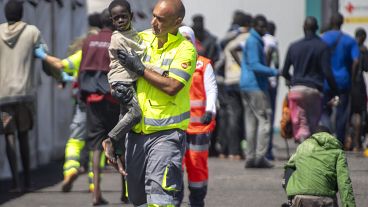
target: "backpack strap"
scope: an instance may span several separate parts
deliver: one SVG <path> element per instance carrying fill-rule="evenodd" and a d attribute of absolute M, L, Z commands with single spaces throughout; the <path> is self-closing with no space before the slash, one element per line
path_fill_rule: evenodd
<path fill-rule="evenodd" d="M 343 34 L 340 30 L 340 32 L 336 40 L 332 46 L 331 49 L 332 52 L 334 52 L 337 46 L 340 41 L 341 38 Z"/>

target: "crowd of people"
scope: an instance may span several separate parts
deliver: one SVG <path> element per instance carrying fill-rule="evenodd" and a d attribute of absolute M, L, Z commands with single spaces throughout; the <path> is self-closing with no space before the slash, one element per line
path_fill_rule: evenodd
<path fill-rule="evenodd" d="M 304 37 L 289 45 L 282 69 L 280 65 L 276 25 L 263 15 L 251 15 L 242 11 L 235 11 L 232 23 L 225 37 L 219 40 L 206 29 L 203 15 L 192 16 L 193 25 L 184 26 L 185 7 L 180 0 L 159 0 L 152 12 L 151 28 L 138 33 L 132 24 L 133 13 L 127 0 L 113 0 L 105 11 L 89 16 L 90 31 L 71 45 L 67 58 L 62 60 L 48 54 L 40 32 L 35 26 L 22 22 L 23 7 L 19 1 L 9 1 L 5 6 L 6 23 L 0 25 L 0 58 L 1 62 L 0 91 L 1 131 L 6 137 L 6 150 L 11 169 L 14 191 L 21 191 L 30 187 L 28 132 L 33 127 L 34 86 L 32 70 L 34 59 L 38 58 L 49 65 L 44 71 L 56 79 L 62 88 L 65 84 L 72 83 L 75 108 L 70 135 L 65 148 L 64 179 L 62 185 L 62 192 L 71 192 L 73 183 L 88 164 L 93 205 L 103 205 L 109 203 L 102 197 L 101 182 L 101 171 L 107 161 L 121 174 L 122 202 L 130 202 L 136 206 L 148 204 L 154 206 L 180 206 L 183 199 L 183 172 L 185 167 L 188 175 L 189 200 L 190 206 L 203 206 L 208 187 L 208 156 L 217 156 L 222 159 L 245 160 L 245 168 L 272 168 L 274 158 L 273 141 L 277 91 L 280 76 L 284 77 L 288 88 L 287 99 L 290 110 L 292 137 L 299 146 L 296 153 L 285 166 L 285 187 L 291 206 L 321 206 L 317 203 L 335 206 L 336 192 L 340 191 L 341 201 L 347 206 L 355 206 L 354 197 L 343 150 L 363 151 L 366 131 L 367 96 L 363 73 L 368 70 L 368 51 L 364 43 L 367 31 L 358 27 L 354 38 L 341 31 L 343 16 L 338 13 L 332 15 L 328 29 L 319 35 L 317 19 L 311 16 L 306 17 L 303 25 Z M 16 161 L 16 133 L 19 141 L 25 184 L 21 184 Z M 321 177 L 314 183 L 308 180 L 306 175 L 319 175 L 321 170 L 331 172 L 331 177 Z M 320 163 L 313 159 L 315 152 L 322 153 L 326 162 Z M 302 167 L 311 164 L 316 167 L 295 168 L 296 164 Z"/>

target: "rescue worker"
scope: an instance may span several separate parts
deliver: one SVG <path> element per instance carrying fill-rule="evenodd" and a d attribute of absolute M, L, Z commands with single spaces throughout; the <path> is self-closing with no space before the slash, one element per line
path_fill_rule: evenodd
<path fill-rule="evenodd" d="M 204 200 L 207 192 L 208 176 L 208 159 L 209 147 L 212 134 L 216 125 L 215 118 L 216 113 L 217 87 L 216 81 L 211 62 L 208 58 L 198 55 L 197 60 L 196 68 L 193 74 L 192 83 L 190 91 L 190 103 L 191 107 L 190 112 L 190 122 L 187 131 L 187 143 L 184 161 L 188 175 L 188 187 L 190 191 L 189 200 L 189 206 L 204 206 Z M 179 28 L 179 32 L 185 37 L 194 45 L 195 43 L 195 37 L 194 32 L 189 26 L 183 26 Z"/>
<path fill-rule="evenodd" d="M 94 13 L 88 16 L 89 28 L 87 34 L 77 38 L 73 42 L 68 48 L 68 52 L 69 56 L 61 61 L 62 67 L 58 69 L 63 70 L 62 76 L 63 80 L 63 84 L 71 82 L 72 86 L 72 95 L 74 99 L 75 105 L 74 115 L 70 128 L 71 131 L 65 149 L 65 159 L 63 169 L 64 179 L 62 185 L 62 192 L 68 192 L 71 190 L 73 182 L 77 178 L 79 174 L 85 171 L 84 164 L 88 159 L 88 154 L 91 158 L 92 153 L 89 153 L 84 149 L 87 136 L 86 135 L 86 107 L 84 103 L 79 100 L 79 92 L 77 78 L 82 57 L 82 49 L 83 42 L 87 36 L 97 34 L 102 27 L 99 13 Z M 92 192 L 94 188 L 93 181 L 93 176 L 91 159 L 89 159 L 88 170 L 89 191 Z M 101 166 L 103 168 L 105 159 L 102 159 Z"/>
<path fill-rule="evenodd" d="M 127 183 L 129 200 L 136 206 L 146 205 L 151 206 L 173 206 L 178 205 L 178 194 L 181 190 L 183 185 L 182 159 L 184 154 L 186 139 L 185 131 L 188 127 L 190 115 L 190 102 L 189 93 L 191 82 L 191 77 L 195 69 L 197 55 L 194 46 L 183 37 L 178 31 L 185 15 L 185 9 L 183 3 L 179 0 L 160 0 L 153 9 L 152 30 L 146 31 L 149 37 L 148 46 L 142 61 L 136 53 L 128 54 L 123 51 L 118 52 L 120 62 L 125 67 L 140 76 L 137 82 L 137 95 L 139 104 L 142 110 L 142 119 L 127 136 L 126 145 L 126 161 Z M 155 66 L 163 71 L 161 75 L 145 67 L 143 63 Z M 132 92 L 128 91 L 125 97 L 127 103 L 133 97 Z"/>
<path fill-rule="evenodd" d="M 85 106 L 83 103 L 79 103 L 77 97 L 76 100 L 75 111 L 72 122 L 70 126 L 71 132 L 65 148 L 65 161 L 63 167 L 64 173 L 64 179 L 62 185 L 62 192 L 68 192 L 71 190 L 73 182 L 77 177 L 79 173 L 79 168 L 81 167 L 80 160 L 80 155 L 83 148 L 84 148 L 86 135 L 85 127 L 86 121 Z M 74 81 L 77 76 L 82 55 L 82 51 L 78 49 L 78 51 L 67 58 L 62 60 L 63 70 L 63 82 L 72 82 L 73 92 L 76 88 L 77 83 Z"/>
<path fill-rule="evenodd" d="M 71 130 L 68 141 L 67 140 L 65 151 L 65 160 L 63 168 L 64 179 L 62 183 L 62 192 L 68 192 L 71 190 L 73 183 L 80 173 L 84 173 L 83 167 L 82 152 L 84 149 L 87 137 L 86 134 L 86 108 L 85 103 L 81 102 L 78 97 L 78 87 L 77 78 L 80 64 L 82 57 L 82 50 L 80 49 L 73 54 L 66 58 L 61 61 L 63 71 L 62 76 L 63 80 L 63 84 L 70 82 L 72 83 L 72 94 L 75 99 L 75 109 L 73 119 L 70 125 L 70 130 Z M 94 187 L 93 183 L 92 158 L 92 151 L 86 156 L 90 156 L 88 166 L 88 175 L 89 191 L 93 193 Z M 101 156 L 100 168 L 103 168 L 105 165 L 105 157 L 103 153 Z M 88 160 L 88 158 L 84 159 Z"/>

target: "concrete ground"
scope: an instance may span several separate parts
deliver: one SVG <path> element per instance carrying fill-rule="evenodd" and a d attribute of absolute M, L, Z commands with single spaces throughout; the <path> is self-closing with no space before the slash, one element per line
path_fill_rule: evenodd
<path fill-rule="evenodd" d="M 283 173 L 283 166 L 286 160 L 285 141 L 276 136 L 275 141 L 275 168 L 271 169 L 244 169 L 244 161 L 237 161 L 214 158 L 209 159 L 210 176 L 208 194 L 206 200 L 206 206 L 213 207 L 235 206 L 254 207 L 275 207 L 279 206 L 286 201 L 286 197 L 281 185 L 281 181 Z M 22 194 L 16 193 L 9 193 L 10 184 L 10 180 L 0 180 L 0 206 L 9 207 L 40 207 L 83 206 L 91 206 L 91 196 L 88 191 L 87 178 L 86 174 L 81 175 L 76 181 L 71 193 L 63 193 L 60 191 L 62 178 L 62 161 L 56 161 L 46 166 L 44 166 L 33 172 L 33 191 Z M 351 153 L 347 153 L 351 176 L 353 184 L 356 202 L 358 207 L 368 207 L 368 158 L 364 158 L 359 154 Z M 103 196 L 110 202 L 108 206 L 132 206 L 120 203 L 120 179 L 119 175 L 110 169 L 103 176 L 102 184 Z M 295 151 L 295 144 L 289 141 L 291 153 Z M 186 197 L 182 206 L 187 206 L 188 202 L 187 196 L 189 191 L 185 191 Z"/>

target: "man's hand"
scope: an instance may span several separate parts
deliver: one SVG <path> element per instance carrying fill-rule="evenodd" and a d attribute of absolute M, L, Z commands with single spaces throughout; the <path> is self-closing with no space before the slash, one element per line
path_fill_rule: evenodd
<path fill-rule="evenodd" d="M 330 101 L 328 101 L 327 105 L 332 106 L 330 107 L 335 107 L 339 105 L 340 103 L 339 96 L 337 96 L 333 97 Z"/>
<path fill-rule="evenodd" d="M 141 61 L 139 56 L 132 50 L 132 54 L 130 54 L 126 51 L 120 50 L 117 51 L 119 61 L 121 64 L 129 70 L 135 73 L 139 76 L 143 76 L 144 74 L 145 67 Z"/>
<path fill-rule="evenodd" d="M 208 111 L 204 112 L 206 113 L 201 117 L 201 123 L 205 125 L 207 125 L 211 122 L 212 118 L 212 112 Z"/>
<path fill-rule="evenodd" d="M 112 96 L 119 100 L 121 102 L 126 104 L 130 102 L 130 101 L 133 97 L 133 92 L 130 87 L 129 87 L 122 85 L 117 85 L 111 92 Z"/>

